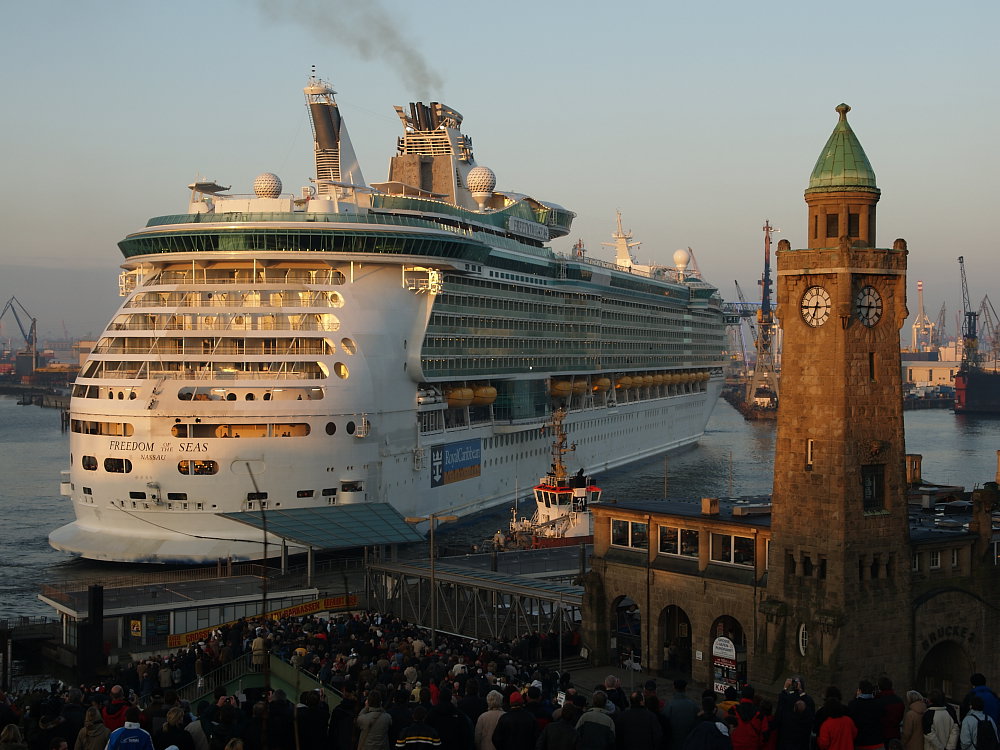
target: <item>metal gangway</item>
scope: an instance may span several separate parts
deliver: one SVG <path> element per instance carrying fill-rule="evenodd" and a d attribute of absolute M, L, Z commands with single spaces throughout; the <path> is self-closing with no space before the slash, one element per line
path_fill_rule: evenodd
<path fill-rule="evenodd" d="M 530 632 L 562 634 L 576 628 L 581 620 L 581 609 L 584 590 L 582 585 L 487 570 L 457 564 L 426 560 L 408 560 L 388 562 L 369 562 L 366 583 L 372 608 L 382 612 L 391 612 L 434 633 L 443 632 L 481 640 L 507 640 Z"/>

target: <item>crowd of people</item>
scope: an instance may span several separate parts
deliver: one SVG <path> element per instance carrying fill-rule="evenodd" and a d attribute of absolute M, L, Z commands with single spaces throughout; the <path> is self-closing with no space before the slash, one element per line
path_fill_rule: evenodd
<path fill-rule="evenodd" d="M 896 695 L 889 679 L 859 683 L 854 696 L 846 703 L 838 687 L 828 687 L 819 706 L 807 691 L 802 677 L 789 679 L 774 701 L 759 698 L 750 685 L 690 697 L 684 680 L 674 682 L 674 695 L 661 699 L 655 680 L 628 694 L 613 674 L 598 685 L 574 686 L 569 674 L 540 667 L 540 659 L 554 654 L 558 643 L 573 644 L 572 635 L 528 633 L 511 641 L 479 641 L 441 636 L 431 643 L 426 632 L 393 616 L 369 612 L 322 619 L 316 616 L 260 621 L 245 620 L 213 631 L 205 640 L 170 655 L 120 665 L 107 683 L 29 692 L 19 696 L 0 694 L 0 750 L 421 750 L 999 750 L 1000 701 L 980 674 L 971 676 L 972 688 L 960 705 L 950 705 L 941 693 Z M 178 697 L 177 687 L 202 681 L 213 668 L 242 657 L 259 670 L 270 651 L 312 674 L 336 693 L 337 701 L 323 688 L 289 696 L 279 689 L 215 690 L 212 698 L 192 707 Z"/>

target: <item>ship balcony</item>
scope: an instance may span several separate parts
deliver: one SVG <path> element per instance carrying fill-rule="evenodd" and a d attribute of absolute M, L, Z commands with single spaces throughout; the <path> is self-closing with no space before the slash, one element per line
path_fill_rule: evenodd
<path fill-rule="evenodd" d="M 108 326 L 108 331 L 200 331 L 204 330 L 233 331 L 336 331 L 341 327 L 339 321 L 296 321 L 280 322 L 253 319 L 249 316 L 243 316 L 247 319 L 239 323 L 230 320 L 218 321 L 165 321 L 117 321 Z"/>

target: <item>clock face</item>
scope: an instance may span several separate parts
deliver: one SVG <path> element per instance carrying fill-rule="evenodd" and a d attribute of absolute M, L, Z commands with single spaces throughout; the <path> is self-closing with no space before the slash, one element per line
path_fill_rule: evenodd
<path fill-rule="evenodd" d="M 821 326 L 829 317 L 831 309 L 831 299 L 829 293 L 822 286 L 812 286 L 805 291 L 801 303 L 801 313 L 804 320 L 809 326 L 816 327 Z"/>
<path fill-rule="evenodd" d="M 866 326 L 871 327 L 878 323 L 882 316 L 883 312 L 883 302 L 880 294 L 873 286 L 867 285 L 858 290 L 855 300 L 855 312 L 859 320 Z"/>

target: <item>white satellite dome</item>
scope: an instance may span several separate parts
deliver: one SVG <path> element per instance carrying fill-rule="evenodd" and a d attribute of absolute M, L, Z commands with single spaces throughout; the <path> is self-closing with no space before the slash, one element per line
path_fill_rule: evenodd
<path fill-rule="evenodd" d="M 683 274 L 690 262 L 690 253 L 685 249 L 679 249 L 674 252 L 672 257 L 675 266 L 680 273 Z"/>
<path fill-rule="evenodd" d="M 282 189 L 282 182 L 278 176 L 270 172 L 266 172 L 259 175 L 254 179 L 253 186 L 253 191 L 256 197 L 261 198 L 276 198 L 280 197 Z"/>
<path fill-rule="evenodd" d="M 496 177 L 493 171 L 487 167 L 483 166 L 476 166 L 469 171 L 467 178 L 467 184 L 468 188 L 473 194 L 480 193 L 492 193 L 496 186 Z"/>

